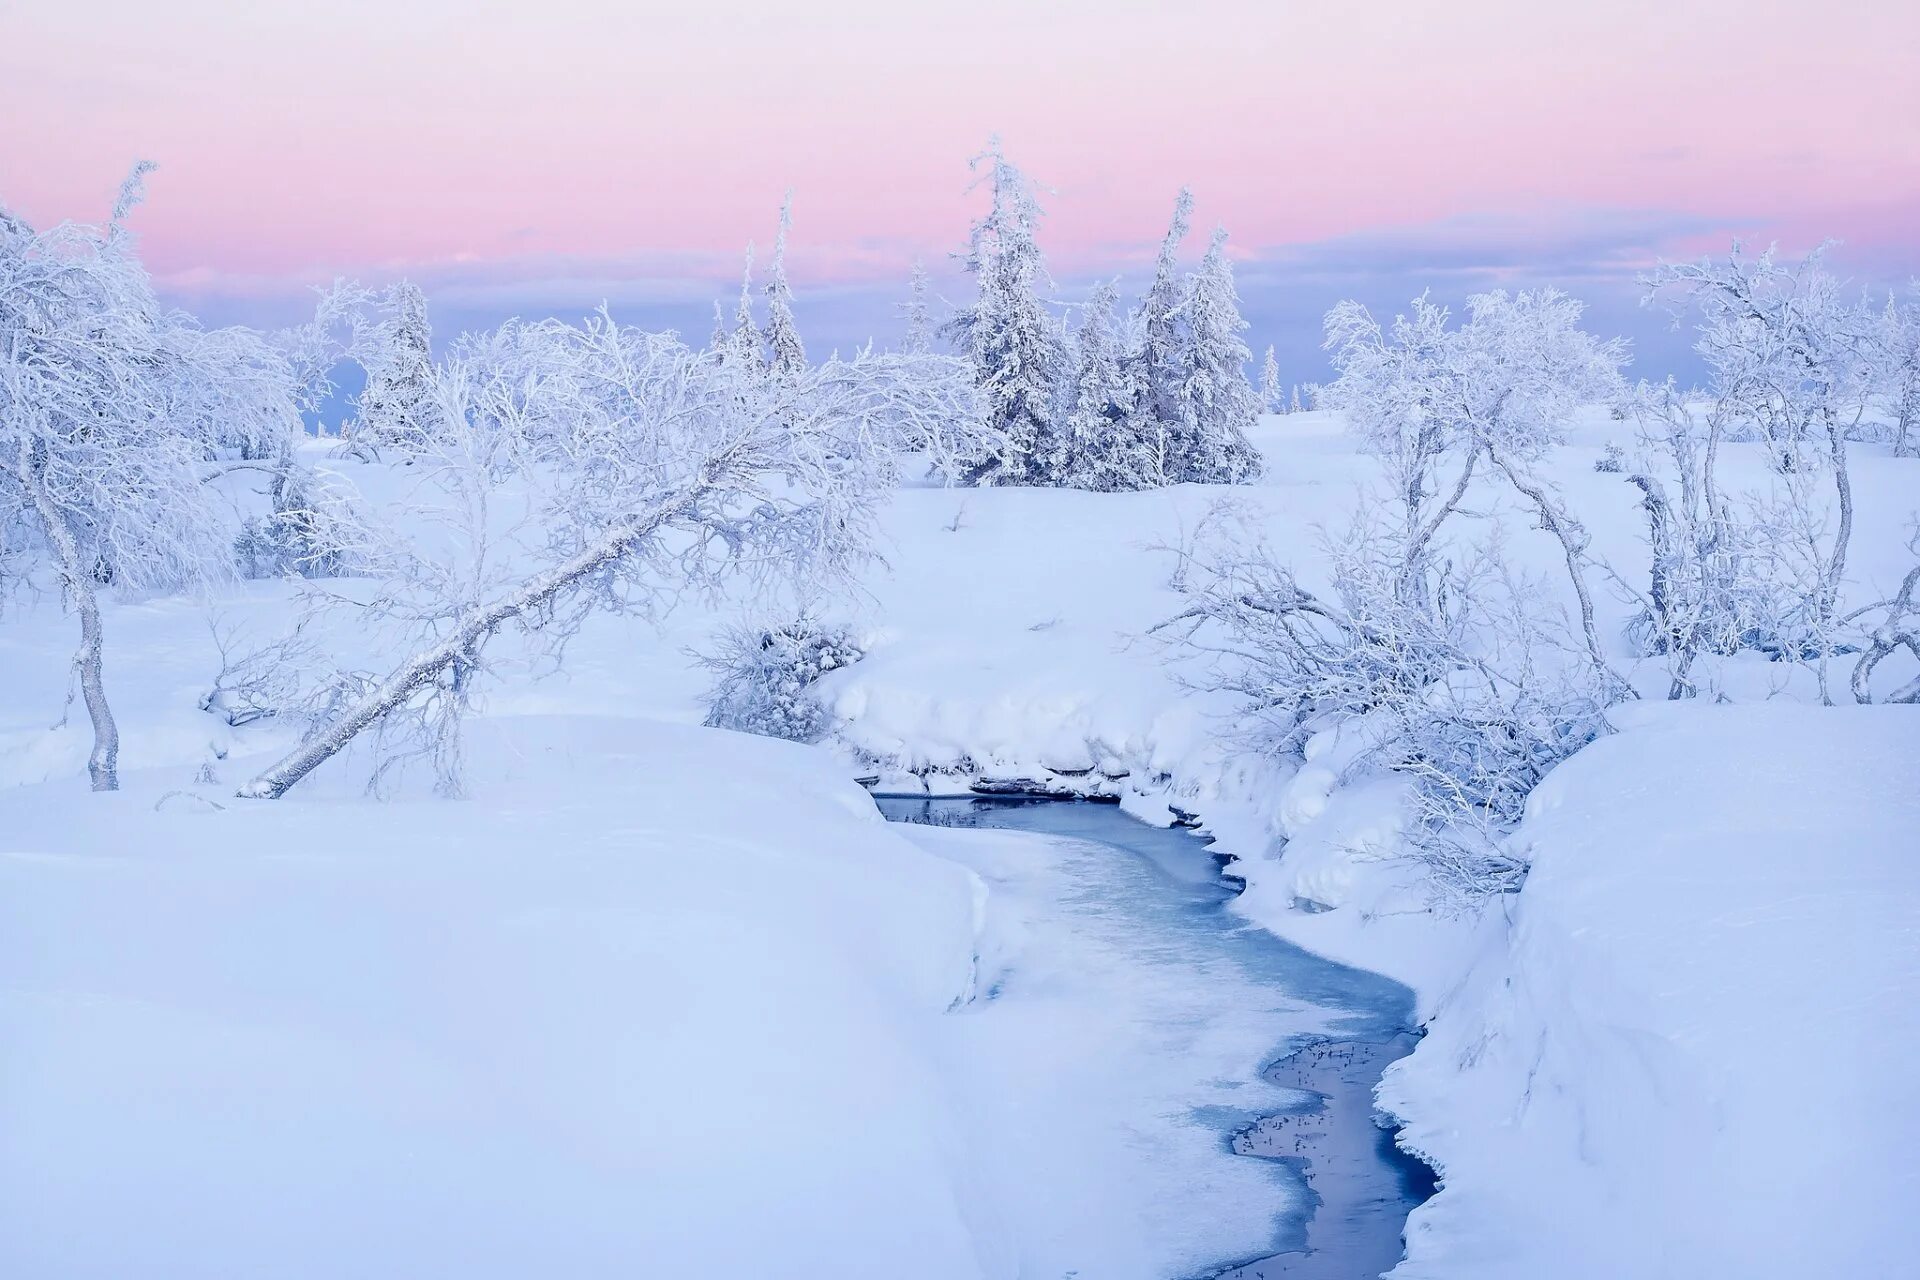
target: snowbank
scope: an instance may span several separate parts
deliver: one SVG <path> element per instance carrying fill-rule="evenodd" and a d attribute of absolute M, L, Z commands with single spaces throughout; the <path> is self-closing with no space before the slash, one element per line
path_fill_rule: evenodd
<path fill-rule="evenodd" d="M 980 1250 L 1006 1247 L 972 1218 L 992 1213 L 988 1191 L 968 1184 L 970 1129 L 937 1039 L 945 1011 L 970 981 L 975 878 L 898 837 L 821 753 L 719 732 L 572 717 L 481 722 L 474 731 L 475 801 L 374 803 L 321 794 L 274 803 L 230 801 L 224 787 L 197 788 L 228 807 L 161 793 L 186 779 L 136 772 L 120 795 L 88 797 L 76 780 L 0 792 L 0 1274 L 27 1277 L 730 1275 L 1005 1275 Z"/>
<path fill-rule="evenodd" d="M 1411 1219 L 1409 1259 L 1393 1275 L 1425 1278 L 1881 1276 L 1910 1273 L 1920 1245 L 1914 1141 L 1920 1137 L 1920 1102 L 1911 1085 L 1920 1031 L 1920 714 L 1911 708 L 1827 708 L 1774 705 L 1644 707 L 1627 730 L 1586 749 L 1542 784 L 1522 831 L 1535 856 L 1506 941 L 1490 949 L 1442 1004 L 1418 1050 L 1389 1073 L 1380 1096 L 1407 1125 L 1403 1140 L 1442 1167 L 1444 1190 Z"/>

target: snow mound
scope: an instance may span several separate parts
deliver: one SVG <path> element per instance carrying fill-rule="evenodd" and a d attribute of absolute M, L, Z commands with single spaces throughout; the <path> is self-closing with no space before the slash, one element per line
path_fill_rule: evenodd
<path fill-rule="evenodd" d="M 1441 1166 L 1445 1188 L 1409 1222 L 1409 1257 L 1395 1277 L 1786 1277 L 1907 1275 L 1920 1248 L 1912 1142 L 1920 1133 L 1920 1104 L 1909 1082 L 1920 1039 L 1920 769 L 1920 717 L 1911 708 L 1827 708 L 1772 705 L 1648 707 L 1626 730 L 1581 752 L 1539 787 L 1521 833 L 1535 858 L 1504 944 L 1491 948 L 1442 1004 L 1418 1050 L 1389 1073 L 1380 1097 L 1407 1125 L 1403 1141 Z"/>

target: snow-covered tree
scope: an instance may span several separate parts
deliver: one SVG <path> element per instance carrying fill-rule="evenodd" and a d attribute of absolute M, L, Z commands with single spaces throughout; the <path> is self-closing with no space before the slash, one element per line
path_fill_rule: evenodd
<path fill-rule="evenodd" d="M 785 270 L 785 254 L 791 222 L 791 196 L 790 192 L 781 208 L 778 231 L 767 284 L 768 318 L 764 335 L 770 366 L 775 373 L 784 376 L 793 376 L 807 365 L 806 352 L 796 326 L 791 307 L 792 295 Z"/>
<path fill-rule="evenodd" d="M 1280 381 L 1278 364 L 1274 346 L 1268 346 L 1262 366 L 1260 389 L 1260 401 L 1264 411 L 1273 414 L 1285 414 L 1288 410 L 1283 386 Z"/>
<path fill-rule="evenodd" d="M 1346 412 L 1349 428 L 1384 467 L 1396 531 L 1392 542 L 1398 594 L 1411 605 L 1436 610 L 1447 583 L 1435 560 L 1435 538 L 1460 509 L 1478 467 L 1485 465 L 1525 499 L 1542 528 L 1560 542 L 1589 659 L 1597 672 L 1611 673 L 1598 632 L 1586 572 L 1588 535 L 1535 466 L 1563 438 L 1572 413 L 1581 403 L 1616 399 L 1625 350 L 1617 340 L 1603 342 L 1581 329 L 1582 304 L 1551 289 L 1510 295 L 1501 290 L 1469 298 L 1467 323 L 1452 326 L 1449 312 L 1423 295 L 1386 329 L 1356 302 L 1341 303 L 1326 316 L 1326 343 L 1339 378 L 1318 393 L 1321 405 Z"/>
<path fill-rule="evenodd" d="M 1264 529 L 1225 502 L 1209 513 L 1180 548 L 1174 583 L 1186 605 L 1154 633 L 1202 663 L 1200 683 L 1240 702 L 1240 730 L 1254 751 L 1298 758 L 1314 734 L 1341 729 L 1362 747 L 1353 767 L 1371 764 L 1406 780 L 1410 854 L 1425 866 L 1441 905 L 1455 906 L 1516 889 L 1526 869 L 1502 839 L 1521 816 L 1528 793 L 1550 769 L 1605 731 L 1606 688 L 1582 659 L 1567 660 L 1554 617 L 1540 612 L 1535 585 L 1514 579 L 1486 552 L 1449 567 L 1449 590 L 1434 606 L 1402 595 L 1393 530 L 1363 507 L 1350 529 L 1326 536 L 1318 557 L 1330 571 L 1330 589 L 1309 590 L 1265 538 Z"/>
<path fill-rule="evenodd" d="M 1874 359 L 1880 318 L 1873 309 L 1846 300 L 1840 282 L 1822 267 L 1824 246 L 1797 263 L 1783 265 L 1772 250 L 1753 258 L 1737 241 L 1727 257 L 1688 264 L 1663 264 L 1644 279 L 1650 298 L 1674 297 L 1692 306 L 1700 318 L 1699 351 L 1711 374 L 1709 392 L 1717 407 L 1710 450 L 1729 429 L 1757 433 L 1772 455 L 1778 485 L 1766 520 L 1786 534 L 1801 605 L 1764 644 L 1784 655 L 1811 659 L 1826 691 L 1828 659 L 1839 644 L 1838 615 L 1855 517 L 1848 448 L 1886 382 Z"/>
<path fill-rule="evenodd" d="M 1128 360 L 1133 389 L 1132 430 L 1144 443 L 1170 459 L 1180 454 L 1177 439 L 1185 429 L 1187 417 L 1183 401 L 1185 378 L 1181 349 L 1180 314 L 1186 300 L 1176 254 L 1189 229 L 1193 200 L 1191 190 L 1183 187 L 1177 195 L 1170 225 L 1157 258 L 1154 278 L 1141 304 L 1137 324 L 1140 345 Z M 1170 472 L 1159 483 L 1175 482 Z"/>
<path fill-rule="evenodd" d="M 891 480 L 892 442 L 969 416 L 965 384 L 929 382 L 904 357 L 862 355 L 808 367 L 794 378 L 769 378 L 762 367 L 692 352 L 673 337 L 618 326 L 603 313 L 580 327 L 551 321 L 513 326 L 503 338 L 478 340 L 437 369 L 436 401 L 458 430 L 444 433 L 446 457 L 421 459 L 453 550 L 430 558 L 397 556 L 370 613 L 402 623 L 405 656 L 388 674 L 350 680 L 296 749 L 242 788 L 243 796 L 277 797 L 363 734 L 400 730 L 442 766 L 457 765 L 458 719 L 490 665 L 489 645 L 509 627 L 549 663 L 586 613 L 608 607 L 656 617 L 681 596 L 731 583 L 754 594 L 831 586 L 872 551 L 872 512 Z M 487 481 L 510 475 L 515 483 L 496 492 Z"/>
<path fill-rule="evenodd" d="M 1173 478 L 1186 483 L 1240 483 L 1258 474 L 1259 458 L 1245 433 L 1255 425 L 1259 407 L 1245 368 L 1252 355 L 1241 336 L 1247 325 L 1240 316 L 1230 261 L 1225 254 L 1226 231 L 1217 228 L 1199 269 L 1189 284 L 1184 329 L 1179 347 L 1181 371 L 1180 403 L 1185 419 L 1173 456 Z"/>
<path fill-rule="evenodd" d="M 229 379 L 247 389 L 240 400 L 259 410 L 255 344 L 200 332 L 189 320 L 160 307 L 124 223 L 151 165 L 139 165 L 122 188 L 105 229 L 64 223 L 42 233 L 0 212 L 0 525 L 21 528 L 49 558 L 66 603 L 79 617 L 81 637 L 73 668 L 95 737 L 88 767 L 94 790 L 116 788 L 119 734 L 106 694 L 101 590 L 109 586 L 134 590 L 175 586 L 224 571 L 229 561 L 218 510 L 202 474 L 209 444 L 205 411 L 222 393 L 205 385 Z"/>
<path fill-rule="evenodd" d="M 377 317 L 356 335 L 355 356 L 366 372 L 366 384 L 359 397 L 355 438 L 358 445 L 376 449 L 390 447 L 408 451 L 423 447 L 440 425 L 433 414 L 431 333 L 425 297 L 418 287 L 405 280 L 388 287 L 381 299 Z"/>
<path fill-rule="evenodd" d="M 977 288 L 974 302 L 958 311 L 945 328 L 974 369 L 987 432 L 962 477 L 968 483 L 1007 485 L 1058 484 L 1056 400 L 1061 353 L 1058 332 L 1036 292 L 1047 276 L 1035 235 L 1041 211 L 1028 178 L 1004 156 L 996 137 L 972 163 L 991 193 L 991 208 L 973 227 L 968 251 L 960 257 Z"/>
<path fill-rule="evenodd" d="M 741 286 L 732 328 L 725 345 L 724 355 L 740 368 L 764 368 L 766 364 L 761 331 L 755 317 L 752 294 L 753 245 L 749 244 L 745 253 Z"/>
<path fill-rule="evenodd" d="M 1876 398 L 1893 440 L 1895 456 L 1904 457 L 1913 451 L 1916 428 L 1920 428 L 1920 296 L 1903 301 L 1890 293 L 1874 325 L 1870 326 L 1866 352 L 1876 383 Z"/>
<path fill-rule="evenodd" d="M 1141 457 L 1141 443 L 1128 429 L 1131 393 L 1116 330 L 1117 291 L 1111 281 L 1097 284 L 1084 310 L 1076 342 L 1079 364 L 1072 382 L 1074 397 L 1063 435 L 1062 482 L 1071 486 L 1100 491 L 1118 491 L 1142 488 L 1155 471 L 1155 459 Z"/>
<path fill-rule="evenodd" d="M 930 281 L 923 263 L 916 258 L 912 271 L 908 300 L 903 306 L 905 329 L 901 350 L 908 355 L 925 355 L 931 351 L 933 334 L 930 299 Z"/>

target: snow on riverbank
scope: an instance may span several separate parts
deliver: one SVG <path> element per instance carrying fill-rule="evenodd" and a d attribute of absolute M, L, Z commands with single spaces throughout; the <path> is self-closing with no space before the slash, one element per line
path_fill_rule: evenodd
<path fill-rule="evenodd" d="M 1442 1166 L 1444 1188 L 1410 1223 L 1410 1256 L 1395 1278 L 1698 1277 L 1890 1276 L 1910 1273 L 1920 1249 L 1914 1140 L 1920 1136 L 1920 1102 L 1910 1085 L 1920 1031 L 1920 712 L 1913 709 L 1659 706 L 1574 758 L 1539 789 L 1522 832 L 1533 850 L 1533 870 L 1512 908 L 1512 929 L 1443 1000 L 1419 1049 L 1389 1072 L 1381 1096 L 1407 1124 L 1404 1140 Z"/>
<path fill-rule="evenodd" d="M 0 1273 L 21 1277 L 888 1274 L 906 1256 L 927 1276 L 990 1275 L 992 1188 L 967 1184 L 972 1140 L 937 1039 L 948 1006 L 968 985 L 975 883 L 959 866 L 917 853 L 818 752 L 718 732 L 573 717 L 489 722 L 475 730 L 476 801 L 376 803 L 323 793 L 273 804 L 157 799 L 188 781 L 167 770 L 130 774 L 124 793 L 89 797 L 75 778 L 0 794 Z"/>

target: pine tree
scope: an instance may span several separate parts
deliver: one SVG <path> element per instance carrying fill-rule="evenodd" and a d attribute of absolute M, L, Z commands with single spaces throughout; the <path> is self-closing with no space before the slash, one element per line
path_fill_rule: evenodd
<path fill-rule="evenodd" d="M 1303 408 L 1299 385 L 1294 383 L 1292 390 L 1290 412 L 1295 413 L 1301 412 Z"/>
<path fill-rule="evenodd" d="M 1230 262 L 1225 253 L 1226 231 L 1217 228 L 1188 292 L 1186 336 L 1182 346 L 1182 400 L 1188 427 L 1179 437 L 1180 448 L 1174 459 L 1174 474 L 1181 481 L 1205 483 L 1238 483 L 1259 474 L 1259 459 L 1246 434 L 1257 418 L 1257 401 L 1244 369 L 1252 355 L 1241 336 L 1247 325 L 1240 315 Z"/>
<path fill-rule="evenodd" d="M 905 354 L 914 355 L 929 354 L 932 344 L 931 310 L 929 300 L 929 277 L 922 262 L 916 258 L 913 268 L 908 301 L 904 305 L 906 328 L 902 349 Z"/>
<path fill-rule="evenodd" d="M 1182 406 L 1182 374 L 1180 356 L 1180 311 L 1184 301 L 1176 254 L 1188 231 L 1193 202 L 1191 189 L 1183 187 L 1177 195 L 1171 223 L 1158 257 L 1154 280 L 1141 305 L 1138 325 L 1142 344 L 1131 360 L 1133 432 L 1164 454 L 1180 452 L 1174 441 L 1184 428 L 1186 416 Z"/>
<path fill-rule="evenodd" d="M 1050 467 L 1058 455 L 1054 400 L 1060 348 L 1057 332 L 1035 290 L 1046 274 L 1034 233 L 1041 212 L 1026 177 L 1003 155 L 997 138 L 972 162 L 977 171 L 984 163 L 992 194 L 992 208 L 972 229 L 969 250 L 960 258 L 978 289 L 974 303 L 958 312 L 945 328 L 973 365 L 975 382 L 982 394 L 986 432 L 981 439 L 993 442 L 968 461 L 964 478 L 973 483 L 1031 485 L 1058 483 Z"/>
<path fill-rule="evenodd" d="M 1268 413 L 1283 414 L 1288 411 L 1283 389 L 1280 382 L 1275 348 L 1270 344 L 1266 352 L 1262 370 L 1260 397 L 1263 410 Z"/>
<path fill-rule="evenodd" d="M 410 282 L 402 281 L 388 288 L 381 303 L 381 318 L 356 337 L 356 356 L 367 372 L 367 382 L 359 398 L 357 436 L 369 445 L 414 448 L 433 434 L 438 417 L 433 398 L 434 378 L 430 348 L 431 334 L 424 294 Z"/>
<path fill-rule="evenodd" d="M 760 332 L 755 319 L 752 298 L 752 268 L 754 253 L 753 247 L 750 243 L 746 251 L 741 287 L 732 330 L 726 344 L 726 356 L 744 366 L 751 365 L 765 367 L 766 361 L 763 353 Z"/>
<path fill-rule="evenodd" d="M 782 206 L 769 281 L 765 289 L 768 300 L 769 317 L 764 333 L 771 369 L 783 376 L 791 376 L 805 369 L 807 364 L 805 349 L 796 327 L 791 309 L 792 294 L 785 274 L 784 258 L 790 225 L 791 197 L 790 192 Z"/>
<path fill-rule="evenodd" d="M 1086 306 L 1077 339 L 1079 362 L 1074 384 L 1074 398 L 1064 434 L 1063 482 L 1075 487 L 1103 491 L 1135 490 L 1152 484 L 1148 462 L 1129 426 L 1129 387 L 1116 328 L 1117 291 L 1111 282 L 1103 282 L 1095 289 Z"/>

